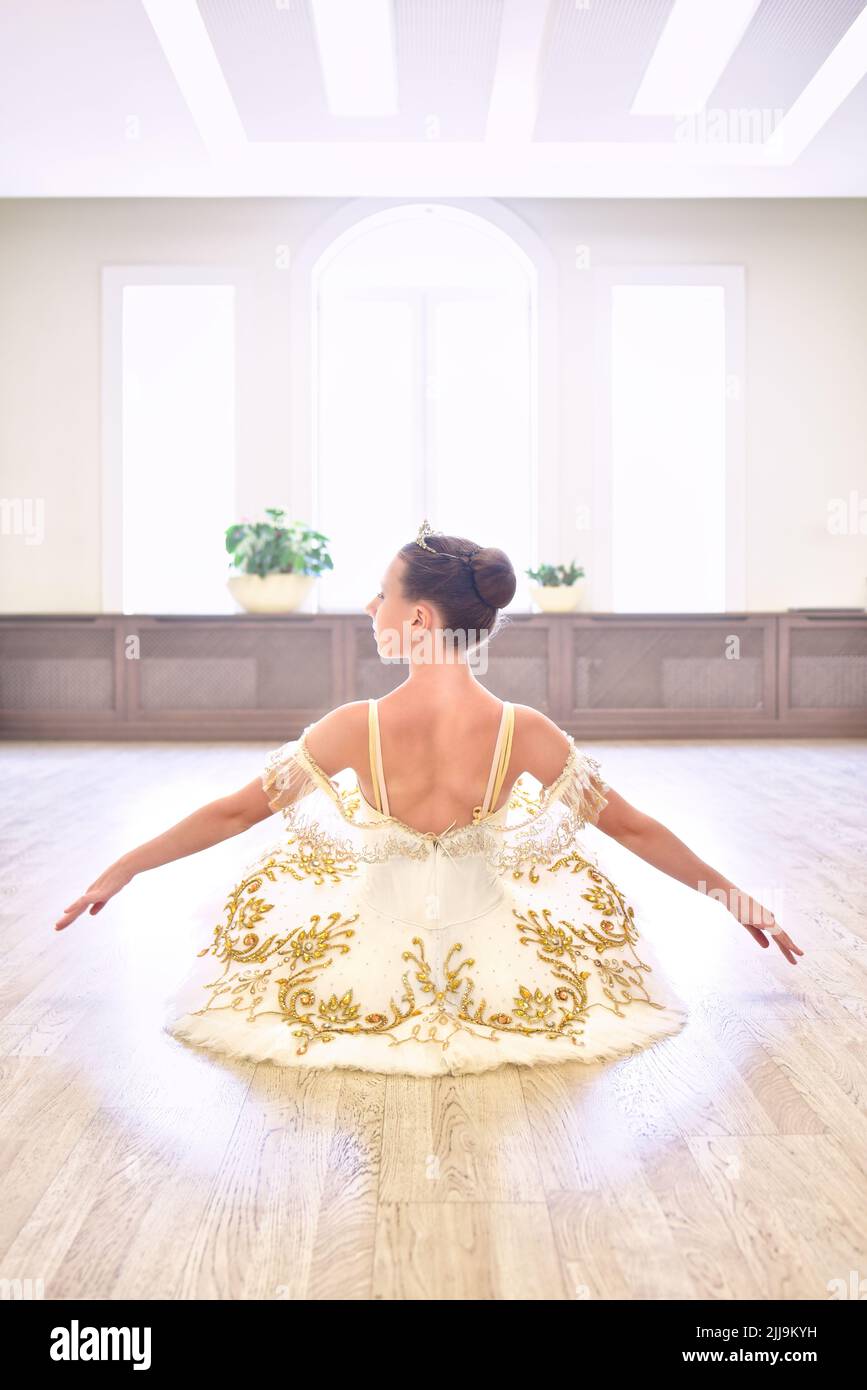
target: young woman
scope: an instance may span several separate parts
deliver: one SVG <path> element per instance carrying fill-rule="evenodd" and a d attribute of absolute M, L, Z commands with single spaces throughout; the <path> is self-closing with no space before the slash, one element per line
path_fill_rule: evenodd
<path fill-rule="evenodd" d="M 682 1029 L 688 1011 L 667 980 L 632 904 L 603 868 L 583 829 L 590 823 L 672 878 L 725 900 L 733 916 L 762 948 L 771 936 L 789 964 L 803 954 L 767 911 L 697 856 L 665 826 L 632 806 L 603 780 L 598 764 L 542 712 L 500 700 L 481 685 L 471 668 L 472 655 L 495 634 L 517 584 L 505 552 L 434 532 L 424 522 L 417 537 L 393 556 L 369 612 L 381 657 L 408 662 L 408 679 L 389 696 L 340 706 L 267 755 L 261 775 L 234 794 L 219 798 L 118 860 L 63 912 L 56 929 L 65 929 L 86 909 L 95 914 L 137 874 L 228 839 L 279 811 L 280 838 L 243 869 L 229 891 L 223 919 L 170 999 L 163 1027 L 179 1040 L 230 1056 L 303 1067 L 343 1067 L 424 1074 L 483 1071 L 506 1062 L 602 1061 L 636 1051 Z"/>

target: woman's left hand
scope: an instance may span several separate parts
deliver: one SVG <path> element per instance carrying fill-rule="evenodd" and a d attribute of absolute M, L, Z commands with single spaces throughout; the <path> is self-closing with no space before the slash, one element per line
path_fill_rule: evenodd
<path fill-rule="evenodd" d="M 795 956 L 803 956 L 804 952 L 796 945 L 782 928 L 777 924 L 773 914 L 758 901 L 740 894 L 737 910 L 733 914 L 761 947 L 765 948 L 770 944 L 764 932 L 771 936 L 789 963 L 796 964 Z"/>

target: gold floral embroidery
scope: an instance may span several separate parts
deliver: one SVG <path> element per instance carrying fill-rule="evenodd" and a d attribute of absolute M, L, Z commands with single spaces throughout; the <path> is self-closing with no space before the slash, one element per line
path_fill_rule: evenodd
<path fill-rule="evenodd" d="M 564 1006 L 559 1021 L 552 1020 L 555 1009 L 552 997 L 538 987 L 532 991 L 523 985 L 519 986 L 512 1013 L 523 1023 L 513 1024 L 512 1017 L 501 1012 L 485 1017 L 485 1001 L 477 1005 L 472 1000 L 473 982 L 468 980 L 459 1015 L 478 1023 L 487 1022 L 497 1027 L 528 1031 L 543 1031 L 549 1036 L 580 1035 L 583 1029 L 575 1033 L 572 1024 L 586 1022 L 590 1009 L 601 1008 L 623 1018 L 623 1005 L 639 1000 L 659 1010 L 665 1006 L 651 999 L 641 972 L 650 973 L 650 966 L 639 959 L 633 948 L 637 938 L 632 921 L 632 910 L 621 905 L 626 923 L 617 939 L 607 935 L 600 940 L 598 931 L 587 923 L 580 928 L 565 919 L 555 925 L 550 919 L 552 909 L 530 910 L 524 916 L 514 908 L 522 943 L 540 946 L 536 957 L 551 966 L 553 976 L 562 983 L 552 994 Z M 596 951 L 627 943 L 632 951 L 633 961 L 613 959 L 603 961 L 588 955 L 587 946 Z M 590 1002 L 587 982 L 594 972 L 577 968 L 582 963 L 591 965 L 597 970 L 602 994 L 610 1003 Z M 529 1026 L 534 1020 L 539 1026 L 535 1028 Z"/>
<path fill-rule="evenodd" d="M 519 776 L 513 785 L 508 805 L 510 810 L 524 810 L 530 814 L 538 814 L 541 804 L 541 794 L 534 795 L 525 788 L 523 776 Z"/>
<path fill-rule="evenodd" d="M 414 1025 L 408 1035 L 402 1038 L 389 1038 L 390 1046 L 400 1046 L 409 1043 L 436 1044 L 443 1052 L 447 1051 L 451 1039 L 457 1034 L 463 1032 L 478 1038 L 498 1044 L 500 1040 L 494 1027 L 488 1032 L 483 1032 L 472 1026 L 470 1021 L 449 1011 L 447 1007 L 447 995 L 457 990 L 460 982 L 458 978 L 460 969 L 475 964 L 471 958 L 461 964 L 457 970 L 452 970 L 448 964 L 452 956 L 464 948 L 459 944 L 452 945 L 444 963 L 445 987 L 439 990 L 431 972 L 431 968 L 425 957 L 424 944 L 420 937 L 412 937 L 412 944 L 419 949 L 415 952 L 407 950 L 403 954 L 404 959 L 413 960 L 418 967 L 416 978 L 423 992 L 434 995 L 434 1000 L 424 1013 L 422 1022 Z M 448 1029 L 444 1036 L 440 1036 L 440 1029 Z"/>
<path fill-rule="evenodd" d="M 230 893 L 225 905 L 226 920 L 214 927 L 214 942 L 197 953 L 200 957 L 210 953 L 226 961 L 254 961 L 266 959 L 273 949 L 277 936 L 260 937 L 258 929 L 265 915 L 273 909 L 273 905 L 258 895 L 264 881 L 275 883 L 280 875 L 288 875 L 298 881 L 308 878 L 321 885 L 327 881 L 339 883 L 343 875 L 351 875 L 356 869 L 355 863 L 344 863 L 327 854 L 321 858 L 314 846 L 303 840 L 295 851 L 269 851 L 251 871 L 247 871 Z M 294 837 L 289 837 L 288 845 L 294 844 Z"/>
<path fill-rule="evenodd" d="M 467 978 L 459 1007 L 459 1017 L 477 1024 L 486 1023 L 498 1029 L 527 1035 L 540 1033 L 552 1039 L 567 1037 L 578 1046 L 584 1029 L 575 1025 L 584 1023 L 588 1004 L 587 982 L 592 972 L 575 969 L 574 965 L 545 954 L 545 949 L 563 954 L 566 943 L 565 935 L 547 921 L 539 928 L 538 913 L 529 914 L 534 920 L 530 923 L 513 908 L 513 913 L 519 918 L 517 929 L 535 931 L 535 935 L 520 937 L 523 944 L 540 943 L 544 949 L 537 952 L 538 958 L 551 966 L 553 977 L 563 983 L 549 994 L 538 986 L 533 990 L 522 984 L 518 984 L 511 1013 L 498 1012 L 486 1014 L 487 1003 L 484 999 L 477 1004 L 473 997 L 476 982 Z M 554 997 L 561 1007 L 554 1005 Z"/>
<path fill-rule="evenodd" d="M 585 871 L 594 886 L 587 892 L 581 894 L 582 899 L 588 902 L 602 917 L 599 928 L 584 924 L 589 937 L 581 935 L 601 953 L 613 946 L 633 945 L 637 939 L 633 907 L 627 904 L 623 895 L 611 881 L 577 851 L 573 852 L 549 866 L 551 873 L 570 865 L 573 873 Z M 617 927 L 611 919 L 617 919 Z"/>
<path fill-rule="evenodd" d="M 477 999 L 472 957 L 459 959 L 465 948 L 458 942 L 450 946 L 438 981 L 426 959 L 423 940 L 416 935 L 402 959 L 413 963 L 420 994 L 431 996 L 427 1008 L 418 1007 L 408 970 L 400 976 L 404 992 L 384 1010 L 366 1010 L 351 986 L 320 997 L 316 987 L 336 953 L 348 953 L 359 913 L 341 921 L 341 914 L 311 915 L 308 923 L 280 933 L 267 932 L 266 918 L 275 906 L 261 893 L 264 883 L 277 883 L 281 876 L 338 883 L 340 872 L 352 872 L 357 865 L 336 860 L 331 852 L 322 858 L 306 839 L 290 837 L 286 848 L 270 852 L 235 886 L 226 903 L 226 921 L 215 928 L 214 941 L 198 955 L 212 954 L 226 965 L 222 977 L 204 986 L 211 996 L 198 1015 L 231 1008 L 252 1023 L 269 1016 L 286 1023 L 301 1042 L 296 1055 L 304 1055 L 313 1041 L 330 1042 L 339 1034 L 388 1034 L 390 1047 L 412 1041 L 433 1042 L 445 1051 L 457 1031 L 496 1043 L 504 1032 L 570 1041 L 578 1050 L 585 1047 L 583 1033 L 591 1011 L 601 1009 L 623 1019 L 624 1006 L 639 1000 L 660 1011 L 666 1006 L 650 998 L 644 977 L 651 968 L 637 956 L 634 912 L 614 883 L 575 849 L 542 870 L 586 875 L 582 900 L 588 904 L 591 921 L 553 920 L 552 908 L 512 910 L 522 945 L 535 946 L 537 959 L 549 967 L 551 985 L 515 982 L 511 1006 L 490 1009 L 484 997 Z M 595 979 L 601 998 L 590 1002 L 591 982 Z M 530 881 L 540 881 L 533 864 Z M 418 1018 L 407 1034 L 402 1026 Z"/>
<path fill-rule="evenodd" d="M 302 1041 L 296 1055 L 304 1055 L 312 1041 L 329 1042 L 339 1033 L 382 1033 L 419 1014 L 407 974 L 403 976 L 405 1010 L 390 999 L 390 1014 L 372 1011 L 362 1016 L 363 1008 L 353 997 L 353 988 L 319 1002 L 313 987 L 322 971 L 332 964 L 332 953 L 351 950 L 339 937 L 353 937 L 358 914 L 341 923 L 339 913 L 334 912 L 323 925 L 317 913 L 310 918 L 310 927 L 292 929 L 281 938 L 271 937 L 245 958 L 259 966 L 271 959 L 265 968 L 236 971 L 204 986 L 211 992 L 207 1005 L 193 1013 L 200 1015 L 226 1009 L 245 1013 L 248 1023 L 275 1016 L 288 1025 L 297 1024 L 292 1034 Z M 276 985 L 276 1009 L 263 1008 L 265 995 L 271 983 Z M 231 961 L 243 958 L 237 954 L 226 957 L 227 970 Z"/>
<path fill-rule="evenodd" d="M 287 840 L 287 846 L 298 843 L 298 848 L 290 853 L 281 855 L 277 862 L 296 879 L 311 878 L 318 884 L 323 884 L 327 881 L 338 884 L 345 877 L 357 875 L 358 861 L 351 857 L 341 855 L 315 841 L 307 839 L 298 842 L 296 837 L 290 835 Z"/>

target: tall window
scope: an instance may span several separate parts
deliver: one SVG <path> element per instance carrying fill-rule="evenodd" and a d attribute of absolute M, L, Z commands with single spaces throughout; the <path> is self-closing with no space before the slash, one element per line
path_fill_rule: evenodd
<path fill-rule="evenodd" d="M 322 608 L 355 610 L 377 589 L 384 551 L 412 538 L 425 515 L 435 528 L 503 546 L 519 570 L 532 563 L 535 528 L 534 363 L 535 273 L 527 255 L 499 229 L 461 210 L 433 205 L 403 207 L 369 218 L 341 238 L 321 257 L 314 275 L 316 525 L 329 536 L 336 569 L 320 581 Z M 526 592 L 520 580 L 516 606 L 527 606 Z"/>
<path fill-rule="evenodd" d="M 104 607 L 126 613 L 229 613 L 237 608 L 227 589 L 228 559 L 224 539 L 226 527 L 236 520 L 236 285 L 222 272 L 176 267 L 109 267 L 104 272 Z"/>
<path fill-rule="evenodd" d="M 598 487 L 609 548 L 599 578 L 611 609 L 620 612 L 720 611 L 742 605 L 743 504 L 740 429 L 743 383 L 739 344 L 742 326 L 737 268 L 689 268 L 606 273 L 601 309 L 605 319 L 601 339 L 608 381 L 601 403 L 606 425 Z"/>

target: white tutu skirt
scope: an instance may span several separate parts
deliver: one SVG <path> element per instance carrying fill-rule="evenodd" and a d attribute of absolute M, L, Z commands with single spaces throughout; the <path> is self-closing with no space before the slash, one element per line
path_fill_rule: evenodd
<path fill-rule="evenodd" d="M 423 1076 L 483 1072 L 507 1063 L 603 1062 L 639 1051 L 682 1030 L 688 1009 L 665 974 L 648 934 L 651 927 L 583 843 L 548 862 L 497 874 L 471 856 L 454 859 L 438 852 L 425 861 L 396 859 L 381 864 L 321 862 L 297 836 L 284 835 L 230 884 L 222 916 L 207 931 L 190 972 L 165 1001 L 164 1029 L 179 1041 L 230 1058 L 301 1068 L 348 1068 Z"/>

